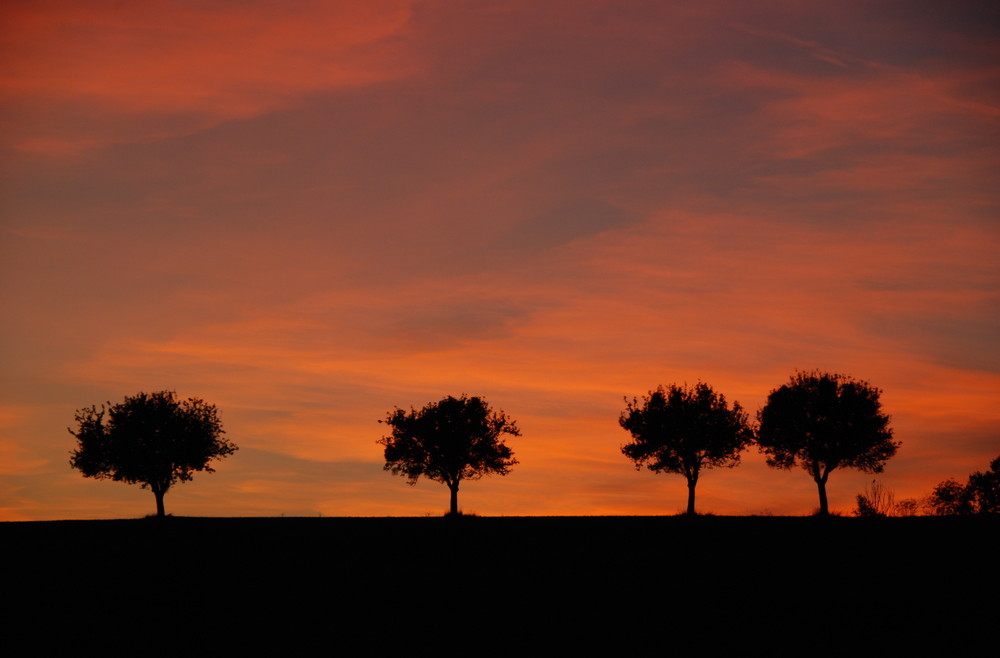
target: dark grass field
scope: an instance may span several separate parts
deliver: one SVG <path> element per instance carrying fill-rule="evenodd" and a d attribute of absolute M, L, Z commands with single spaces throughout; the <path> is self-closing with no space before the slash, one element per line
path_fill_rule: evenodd
<path fill-rule="evenodd" d="M 43 624 L 42 641 L 71 639 L 79 647 L 145 637 L 147 652 L 168 654 L 187 646 L 219 651 L 278 647 L 299 653 L 340 650 L 351 655 L 381 655 L 399 650 L 450 655 L 502 655 L 530 650 L 632 655 L 662 647 L 665 653 L 727 655 L 765 652 L 786 655 L 901 655 L 902 647 L 921 647 L 966 656 L 988 640 L 994 656 L 1000 623 L 997 553 L 1000 519 L 920 517 L 891 519 L 746 517 L 602 517 L 462 518 L 192 518 L 10 523 L 0 524 L 8 571 L 9 628 L 15 633 Z"/>

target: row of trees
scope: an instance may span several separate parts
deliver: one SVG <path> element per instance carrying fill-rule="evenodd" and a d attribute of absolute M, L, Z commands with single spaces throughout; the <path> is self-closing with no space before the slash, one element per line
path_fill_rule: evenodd
<path fill-rule="evenodd" d="M 878 473 L 899 448 L 879 401 L 881 391 L 867 383 L 834 373 L 796 373 L 788 383 L 772 391 L 754 424 L 737 401 L 731 405 L 708 385 L 660 387 L 641 399 L 628 400 L 618 422 L 634 439 L 621 450 L 639 468 L 684 475 L 688 486 L 687 513 L 695 514 L 695 488 L 703 469 L 737 466 L 741 452 L 756 443 L 771 467 L 788 469 L 801 464 L 818 486 L 821 516 L 829 513 L 825 486 L 831 472 L 842 467 Z M 86 476 L 141 484 L 155 493 L 159 517 L 164 515 L 163 496 L 174 483 L 190 480 L 195 471 L 212 471 L 211 462 L 233 454 L 237 447 L 226 439 L 215 407 L 197 398 L 180 400 L 171 391 L 127 397 L 121 404 L 81 409 L 76 414 L 77 430 L 69 430 L 79 441 L 70 463 Z M 502 411 L 494 411 L 482 397 L 450 396 L 417 410 L 394 409 L 383 421 L 391 431 L 378 442 L 384 447 L 385 470 L 406 477 L 414 485 L 421 476 L 445 484 L 450 490 L 450 514 L 458 514 L 458 493 L 461 482 L 489 475 L 506 475 L 517 462 L 504 438 L 521 435 L 516 423 Z M 956 511 L 981 505 L 980 483 L 989 480 L 985 474 L 975 473 L 966 488 L 952 481 L 939 485 L 941 500 L 956 500 Z M 998 459 L 993 465 L 993 492 L 997 487 Z"/>
<path fill-rule="evenodd" d="M 620 425 L 633 436 L 633 442 L 623 446 L 622 452 L 640 468 L 644 465 L 653 471 L 683 474 L 687 481 L 688 493 L 687 514 L 695 514 L 695 489 L 702 469 L 737 466 L 743 450 L 756 442 L 771 467 L 785 469 L 800 465 L 811 475 L 818 488 L 821 516 L 829 513 L 826 485 L 831 472 L 839 468 L 852 468 L 874 473 L 881 472 L 901 443 L 894 440 L 888 417 L 882 410 L 879 389 L 866 382 L 835 373 L 798 372 L 787 383 L 771 392 L 764 407 L 758 412 L 756 427 L 737 401 L 728 406 L 724 397 L 703 382 L 691 388 L 674 385 L 666 389 L 661 387 L 640 401 L 633 398 L 620 418 Z"/>

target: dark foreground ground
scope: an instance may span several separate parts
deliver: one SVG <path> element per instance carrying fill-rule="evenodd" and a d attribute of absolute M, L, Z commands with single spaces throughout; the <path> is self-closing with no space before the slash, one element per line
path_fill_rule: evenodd
<path fill-rule="evenodd" d="M 8 646 L 20 632 L 40 644 L 70 640 L 79 650 L 92 645 L 117 655 L 234 652 L 252 648 L 298 654 L 338 651 L 347 655 L 385 655 L 401 650 L 418 655 L 504 655 L 530 653 L 725 655 L 771 654 L 792 655 L 900 655 L 916 647 L 958 655 L 995 653 L 999 625 L 998 519 L 925 518 L 861 519 L 682 517 L 468 518 L 278 518 L 256 519 L 178 518 L 111 521 L 1 523 L 0 538 L 6 556 Z"/>

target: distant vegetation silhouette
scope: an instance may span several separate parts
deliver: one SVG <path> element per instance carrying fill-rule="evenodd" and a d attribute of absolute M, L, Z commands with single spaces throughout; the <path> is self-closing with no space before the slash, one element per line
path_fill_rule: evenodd
<path fill-rule="evenodd" d="M 929 506 L 935 515 L 996 514 L 1000 513 L 1000 455 L 990 463 L 990 471 L 971 473 L 965 486 L 952 479 L 945 480 L 937 485 L 928 500 Z"/>
<path fill-rule="evenodd" d="M 916 516 L 920 508 L 920 502 L 912 497 L 896 501 L 894 492 L 876 479 L 867 486 L 864 491 L 856 495 L 856 506 L 853 512 L 854 516 L 867 518 L 884 517 L 901 517 Z"/>
<path fill-rule="evenodd" d="M 412 486 L 421 476 L 447 485 L 450 491 L 450 515 L 459 515 L 457 499 L 460 483 L 464 480 L 474 480 L 490 474 L 505 475 L 517 463 L 510 448 L 503 442 L 503 435 L 521 436 L 515 422 L 507 418 L 503 411 L 494 412 L 482 398 L 462 396 L 458 398 L 449 396 L 436 403 L 430 403 L 418 411 L 412 409 L 408 412 L 398 408 L 388 414 L 383 422 L 391 428 L 391 433 L 377 442 L 384 447 L 385 469 L 395 474 L 406 476 Z"/>
<path fill-rule="evenodd" d="M 695 489 L 702 469 L 718 467 L 733 467 L 739 464 L 740 452 L 753 442 L 753 433 L 747 414 L 737 401 L 729 408 L 723 395 L 715 393 L 709 385 L 699 382 L 692 388 L 673 385 L 665 389 L 661 386 L 641 400 L 626 401 L 627 407 L 619 419 L 619 424 L 632 435 L 634 441 L 621 447 L 623 454 L 635 462 L 637 469 L 644 465 L 654 472 L 678 473 L 686 477 L 688 493 L 686 514 L 695 515 Z"/>
<path fill-rule="evenodd" d="M 791 377 L 790 382 L 772 391 L 758 415 L 757 443 L 771 467 L 788 469 L 800 463 L 817 483 L 820 503 L 819 515 L 829 515 L 826 486 L 829 475 L 836 468 L 851 468 L 873 473 L 881 473 L 887 460 L 895 454 L 900 442 L 894 440 L 888 417 L 882 412 L 879 389 L 865 382 L 841 374 L 816 372 L 797 372 Z"/>
<path fill-rule="evenodd" d="M 156 497 L 157 517 L 165 516 L 163 497 L 174 483 L 191 480 L 195 471 L 213 471 L 209 462 L 231 455 L 238 448 L 223 437 L 224 432 L 215 407 L 195 397 L 180 401 L 172 390 L 148 394 L 141 392 L 113 405 L 80 409 L 76 413 L 77 430 L 68 429 L 79 441 L 69 463 L 88 477 L 105 478 L 148 487 Z"/>

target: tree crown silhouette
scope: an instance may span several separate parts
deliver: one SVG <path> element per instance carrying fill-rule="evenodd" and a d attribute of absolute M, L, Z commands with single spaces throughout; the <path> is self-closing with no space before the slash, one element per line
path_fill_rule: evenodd
<path fill-rule="evenodd" d="M 421 477 L 446 484 L 451 492 L 450 514 L 458 514 L 457 493 L 461 481 L 478 479 L 489 474 L 506 475 L 516 463 L 512 451 L 503 441 L 503 435 L 521 436 L 515 422 L 507 418 L 503 411 L 493 411 L 482 398 L 462 396 L 458 398 L 448 396 L 438 402 L 430 403 L 418 411 L 411 408 L 409 412 L 398 408 L 388 414 L 383 422 L 391 428 L 391 433 L 377 442 L 384 446 L 385 470 L 408 478 L 411 485 Z"/>
<path fill-rule="evenodd" d="M 757 441 L 770 467 L 788 469 L 799 463 L 811 474 L 819 490 L 821 515 L 829 514 L 826 487 L 829 474 L 837 468 L 851 468 L 873 473 L 881 473 L 887 460 L 895 454 L 900 442 L 894 441 L 889 418 L 882 410 L 880 399 L 882 391 L 866 382 L 839 373 L 797 372 L 788 383 L 772 391 L 758 415 L 759 423 Z"/>
<path fill-rule="evenodd" d="M 1000 455 L 990 462 L 990 469 L 984 472 L 976 471 L 970 475 L 965 486 L 952 479 L 943 481 L 936 486 L 928 500 L 928 504 L 935 515 L 970 514 L 1000 514 Z"/>
<path fill-rule="evenodd" d="M 673 385 L 665 389 L 662 385 L 641 400 L 626 401 L 627 409 L 620 415 L 619 424 L 632 435 L 634 441 L 621 447 L 623 454 L 635 462 L 637 469 L 644 465 L 654 472 L 677 473 L 686 476 L 688 487 L 688 514 L 695 514 L 695 490 L 702 468 L 731 467 L 738 465 L 740 452 L 753 441 L 753 432 L 747 414 L 737 401 L 729 408 L 723 395 L 717 393 L 707 384 L 699 382 L 692 388 Z"/>
<path fill-rule="evenodd" d="M 195 471 L 214 471 L 209 462 L 231 455 L 238 448 L 223 437 L 224 432 L 215 407 L 195 397 L 180 401 L 172 390 L 147 394 L 143 392 L 127 397 L 121 403 L 87 407 L 76 411 L 77 430 L 68 429 L 78 440 L 77 448 L 71 454 L 70 464 L 88 477 L 126 482 L 151 489 L 156 498 L 158 516 L 164 516 L 163 497 L 174 483 L 191 480 Z"/>

